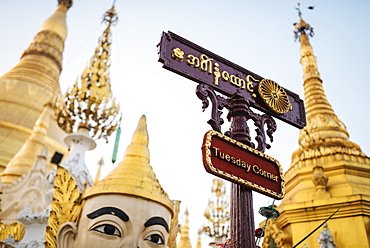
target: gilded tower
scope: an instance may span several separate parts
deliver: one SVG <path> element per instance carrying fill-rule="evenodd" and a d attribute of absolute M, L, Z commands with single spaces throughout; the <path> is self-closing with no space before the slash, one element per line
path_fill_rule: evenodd
<path fill-rule="evenodd" d="M 286 195 L 279 207 L 281 215 L 278 219 L 269 221 L 266 230 L 263 247 L 291 247 L 301 241 L 304 237 L 321 224 L 340 207 L 339 211 L 328 221 L 333 243 L 338 247 L 370 247 L 370 241 L 369 225 L 370 221 L 370 159 L 361 150 L 360 146 L 350 141 L 348 132 L 344 124 L 337 117 L 324 92 L 323 84 L 309 38 L 313 36 L 313 28 L 303 20 L 299 12 L 300 20 L 295 25 L 295 34 L 300 43 L 301 62 L 303 71 L 305 106 L 307 117 L 307 126 L 300 131 L 299 142 L 299 148 L 293 153 L 291 166 L 285 175 L 286 181 Z M 321 232 L 315 232 L 303 242 L 310 247 L 320 247 L 318 238 Z"/>
<path fill-rule="evenodd" d="M 9 71 L 0 77 L 0 172 L 3 171 L 10 160 L 19 150 L 30 135 L 37 119 L 43 110 L 44 105 L 50 101 L 54 101 L 61 96 L 59 82 L 59 78 L 62 68 L 62 54 L 64 50 L 64 43 L 67 34 L 66 19 L 66 13 L 72 4 L 72 0 L 60 0 L 56 10 L 42 25 L 40 31 L 26 50 L 24 51 L 18 64 Z M 49 157 L 53 155 L 56 150 L 60 153 L 65 153 L 66 149 L 63 143 L 64 133 L 58 126 L 56 122 L 52 122 L 49 127 L 49 131 L 45 140 L 48 150 Z"/>

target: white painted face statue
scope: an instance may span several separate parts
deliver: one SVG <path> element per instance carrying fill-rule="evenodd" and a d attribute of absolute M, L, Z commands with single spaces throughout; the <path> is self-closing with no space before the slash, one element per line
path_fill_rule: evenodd
<path fill-rule="evenodd" d="M 166 245 L 168 240 L 171 217 L 170 211 L 162 205 L 150 200 L 139 197 L 120 194 L 101 194 L 88 199 L 84 205 L 78 225 L 70 222 L 63 225 L 60 229 L 57 236 L 57 248 L 92 248 L 96 247 L 133 248 L 162 248 L 167 247 Z"/>
<path fill-rule="evenodd" d="M 149 163 L 148 135 L 146 125 L 146 117 L 142 115 L 131 142 L 126 151 L 123 161 L 103 179 L 95 185 L 84 190 L 82 197 L 85 201 L 78 224 L 70 222 L 66 223 L 61 226 L 57 235 L 57 248 L 99 248 L 103 247 L 116 248 L 163 248 L 167 245 L 174 205 L 159 183 Z"/>

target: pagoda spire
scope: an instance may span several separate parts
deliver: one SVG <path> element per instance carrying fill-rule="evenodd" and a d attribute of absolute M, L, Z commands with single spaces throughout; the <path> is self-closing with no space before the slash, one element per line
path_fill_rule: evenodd
<path fill-rule="evenodd" d="M 322 78 L 321 79 L 313 49 L 309 40 L 309 36 L 313 37 L 313 28 L 302 19 L 302 14 L 299 9 L 299 15 L 300 19 L 298 23 L 295 23 L 295 36 L 300 42 L 300 51 L 301 57 L 300 62 L 303 68 L 304 90 L 306 115 L 307 121 L 307 126 L 300 131 L 299 143 L 300 147 L 292 154 L 292 163 L 291 167 L 303 167 L 309 165 L 319 156 L 325 156 L 338 153 L 366 157 L 362 152 L 359 146 L 349 140 L 349 134 L 343 122 L 339 120 L 328 100 L 324 91 Z"/>
<path fill-rule="evenodd" d="M 323 85 L 309 37 L 313 35 L 313 28 L 302 19 L 302 14 L 298 8 L 300 19 L 295 25 L 295 33 L 300 42 L 301 62 L 303 70 L 305 102 L 307 115 L 307 126 L 300 131 L 299 148 L 292 154 L 292 163 L 289 169 L 285 174 L 285 195 L 277 209 L 280 214 L 279 218 L 260 223 L 260 228 L 265 227 L 263 248 L 273 247 L 297 247 L 303 242 L 310 247 L 318 247 L 317 237 L 307 235 L 311 230 L 324 224 L 323 219 L 327 218 L 325 222 L 329 220 L 336 234 L 335 239 L 344 246 L 355 247 L 369 242 L 368 235 L 364 234 L 367 230 L 364 224 L 368 219 L 370 187 L 368 183 L 370 159 L 362 153 L 360 147 L 349 140 L 349 135 L 344 125 L 337 117 L 324 92 Z M 361 234 L 348 243 L 346 235 L 353 230 Z M 344 221 L 350 225 L 343 225 Z"/>
<path fill-rule="evenodd" d="M 189 217 L 188 219 L 189 214 L 188 209 L 186 209 L 184 217 L 184 220 L 181 226 L 180 235 L 180 240 L 178 246 L 178 248 L 190 248 L 192 247 L 190 242 L 189 233 Z"/>

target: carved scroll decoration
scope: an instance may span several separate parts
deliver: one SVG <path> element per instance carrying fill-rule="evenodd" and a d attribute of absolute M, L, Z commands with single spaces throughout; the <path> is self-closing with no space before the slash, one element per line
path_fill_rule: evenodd
<path fill-rule="evenodd" d="M 212 103 L 212 111 L 211 118 L 207 123 L 211 125 L 212 129 L 217 130 L 215 131 L 221 132 L 221 126 L 224 122 L 224 121 L 221 117 L 221 116 L 223 112 L 219 110 L 221 110 L 224 108 L 226 99 L 225 99 L 221 96 L 217 95 L 212 88 L 207 85 L 203 84 L 199 84 L 196 89 L 196 94 L 201 101 L 202 99 L 202 106 L 203 112 L 209 105 L 209 100 L 206 98 L 209 97 Z"/>
<path fill-rule="evenodd" d="M 270 116 L 266 114 L 260 114 L 256 113 L 251 110 L 249 101 L 242 96 L 239 91 L 232 96 L 226 99 L 224 97 L 217 95 L 211 87 L 205 84 L 199 84 L 196 89 L 196 94 L 203 104 L 202 106 L 203 112 L 209 105 L 208 97 L 212 103 L 211 119 L 207 123 L 211 125 L 212 129 L 222 133 L 221 130 L 221 126 L 224 122 L 221 116 L 223 112 L 221 111 L 224 107 L 229 110 L 227 117 L 231 123 L 230 130 L 224 134 L 243 143 L 255 149 L 255 144 L 251 141 L 249 128 L 247 123 L 248 119 L 254 122 L 256 134 L 255 140 L 257 141 L 257 150 L 263 152 L 272 146 L 266 142 L 266 137 L 269 137 L 270 142 L 273 142 L 273 134 L 277 128 L 275 120 Z M 265 127 L 265 126 L 267 126 L 267 131 Z"/>

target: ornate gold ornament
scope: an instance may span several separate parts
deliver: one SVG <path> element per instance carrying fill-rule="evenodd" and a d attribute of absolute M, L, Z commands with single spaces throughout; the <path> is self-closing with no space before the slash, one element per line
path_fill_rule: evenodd
<path fill-rule="evenodd" d="M 173 58 L 181 62 L 182 60 L 183 62 L 184 56 L 184 52 L 179 48 L 174 48 L 171 52 L 171 54 L 172 58 Z"/>
<path fill-rule="evenodd" d="M 260 96 L 269 109 L 278 114 L 284 114 L 288 112 L 290 110 L 292 110 L 292 106 L 290 103 L 288 96 L 283 87 L 280 86 L 280 85 L 273 81 L 269 79 L 264 79 L 259 83 L 258 87 L 258 91 L 260 95 Z"/>
<path fill-rule="evenodd" d="M 230 232 L 230 227 L 229 223 L 230 219 L 229 204 L 228 196 L 226 194 L 226 187 L 222 179 L 215 178 L 213 180 L 212 191 L 212 195 L 208 201 L 208 205 L 205 211 L 204 216 L 206 219 L 206 223 L 203 228 L 203 232 L 208 236 L 212 238 L 219 239 L 227 238 Z"/>
<path fill-rule="evenodd" d="M 57 114 L 58 125 L 68 133 L 76 132 L 79 127 L 86 127 L 90 132 L 91 137 L 98 139 L 103 138 L 107 139 L 116 129 L 120 122 L 120 106 L 116 103 L 111 91 L 110 76 L 109 72 L 110 64 L 111 34 L 111 26 L 117 22 L 117 15 L 114 6 L 104 14 L 103 21 L 107 22 L 107 27 L 100 38 L 98 46 L 95 50 L 95 54 L 91 59 L 90 63 L 76 82 L 72 88 L 68 90 L 64 98 L 64 103 L 62 103 Z"/>
<path fill-rule="evenodd" d="M 282 248 L 285 246 L 283 245 L 289 245 L 291 237 L 283 232 L 283 230 L 279 228 L 277 224 L 275 219 L 269 219 L 265 230 L 265 236 L 262 243 L 262 248 L 268 248 L 274 245 L 273 247 Z"/>
<path fill-rule="evenodd" d="M 67 170 L 62 167 L 58 166 L 57 168 L 54 186 L 54 192 L 51 210 L 46 231 L 45 237 L 46 243 L 45 247 L 49 247 L 56 248 L 56 236 L 59 229 L 62 224 L 69 222 L 77 222 L 81 212 L 82 208 L 81 199 L 81 195 L 74 180 L 68 170 Z"/>

